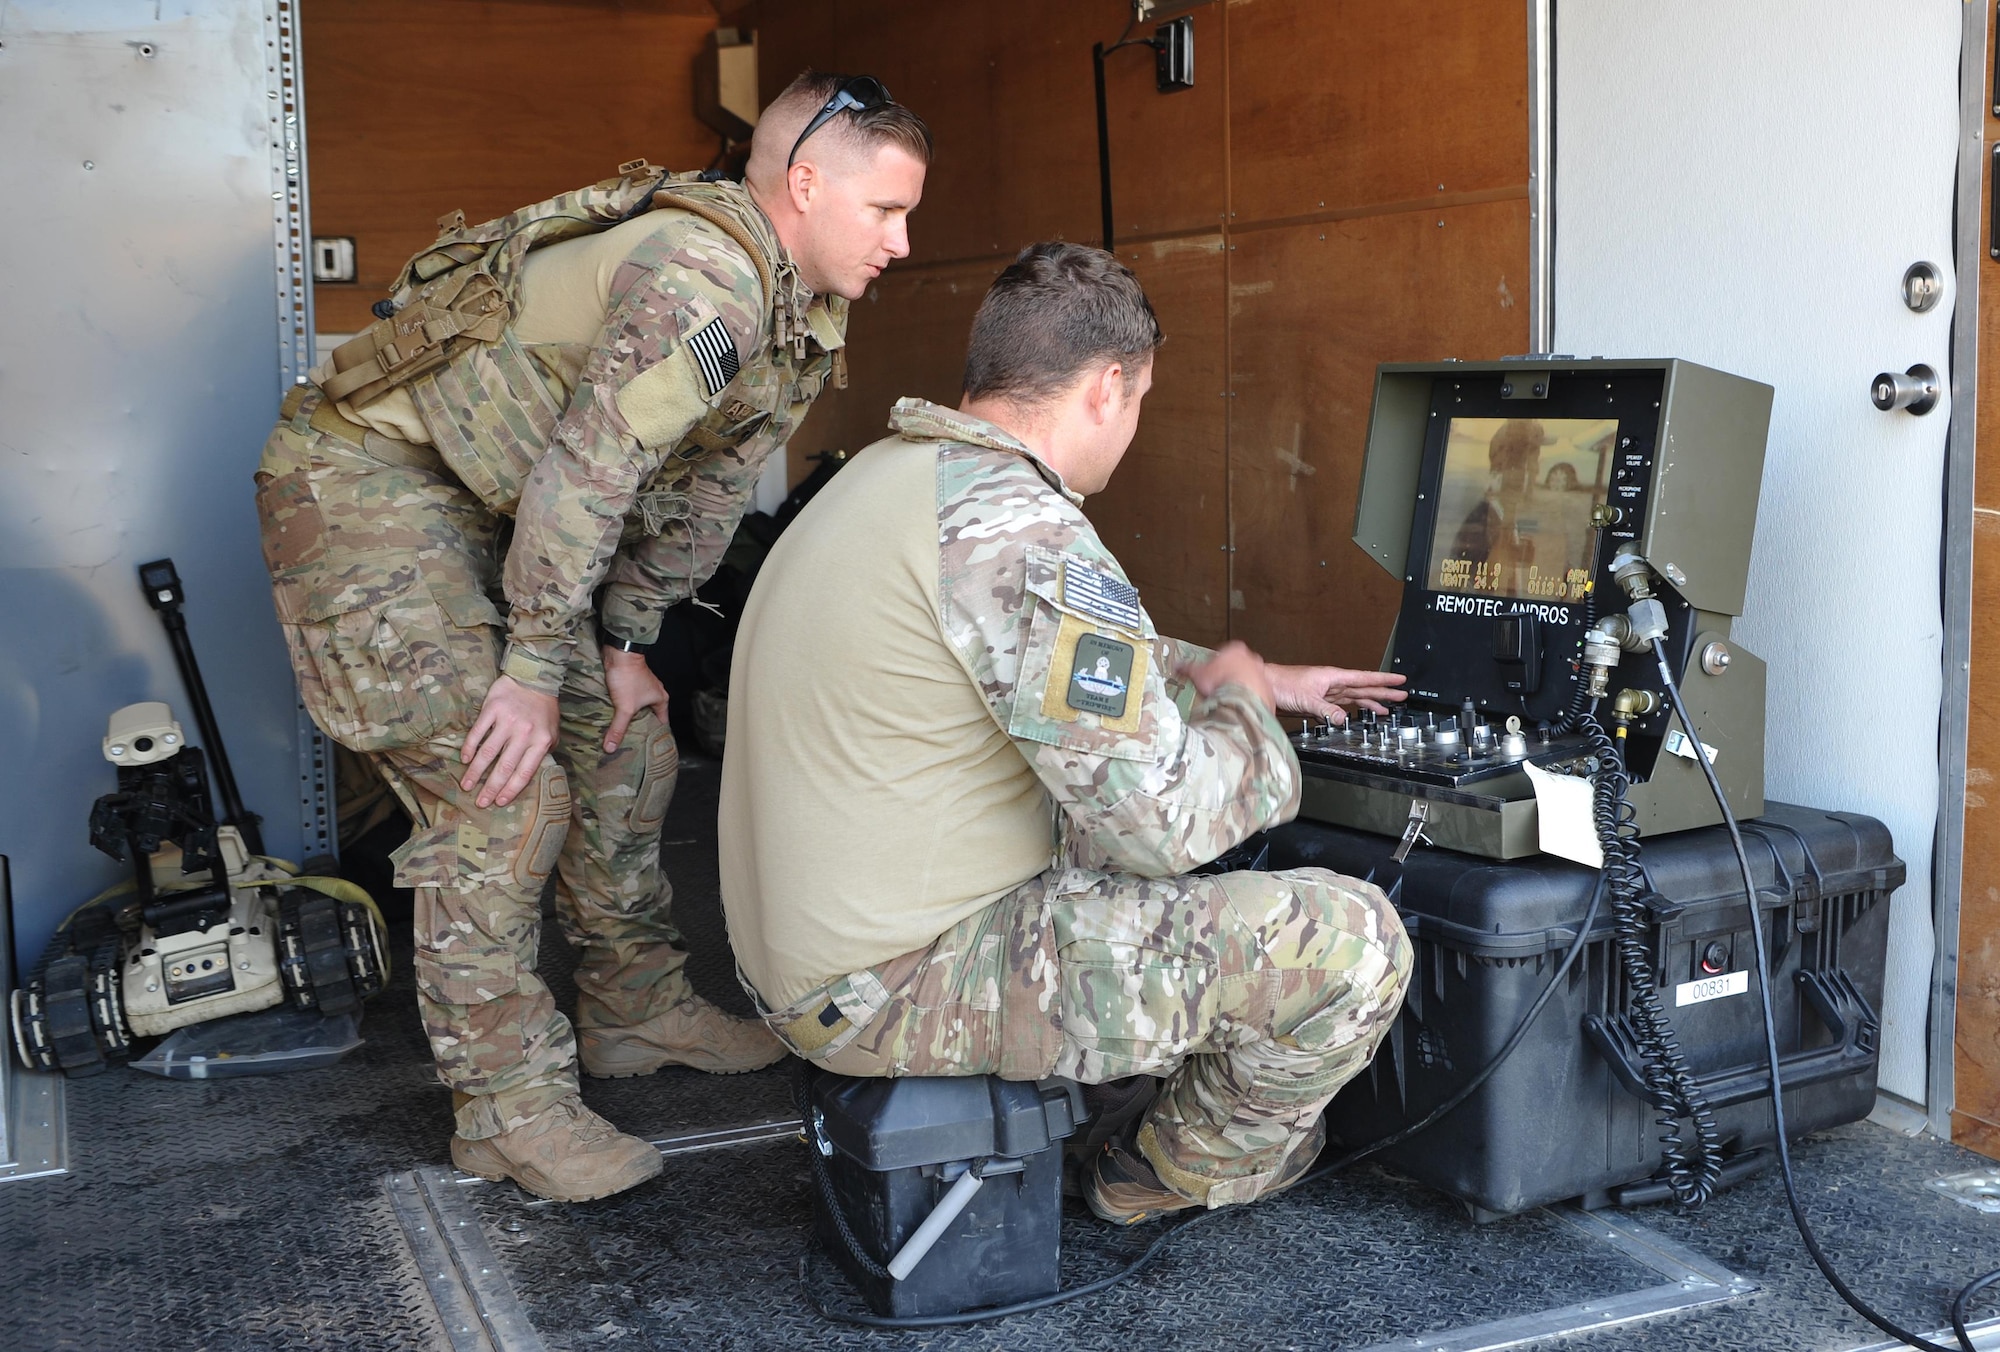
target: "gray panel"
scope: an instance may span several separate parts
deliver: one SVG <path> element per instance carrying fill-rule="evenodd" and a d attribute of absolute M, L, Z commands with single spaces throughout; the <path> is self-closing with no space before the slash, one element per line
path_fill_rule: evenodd
<path fill-rule="evenodd" d="M 1413 369 L 1385 366 L 1378 369 L 1366 455 L 1357 500 L 1354 541 L 1374 560 L 1393 575 L 1402 575 L 1407 563 L 1413 511 L 1420 476 L 1425 426 L 1433 380 L 1443 367 L 1425 366 Z"/>
<path fill-rule="evenodd" d="M 1648 520 L 1640 542 L 1644 556 L 1663 573 L 1672 564 L 1686 575 L 1676 588 L 1696 608 L 1731 616 L 1742 615 L 1773 396 L 1773 387 L 1678 359 L 1668 364 Z"/>
<path fill-rule="evenodd" d="M 10 135 L 0 166 L 0 256 L 8 260 L 0 306 L 16 321 L 0 330 L 0 606 L 9 636 L 0 646 L 0 739 L 11 771 L 0 786 L 0 851 L 13 856 L 18 952 L 32 962 L 61 916 L 122 873 L 85 843 L 90 802 L 114 783 L 98 750 L 108 712 L 133 700 L 164 699 L 191 725 L 191 713 L 158 621 L 138 593 L 136 563 L 171 555 L 188 587 L 188 622 L 246 802 L 266 817 L 266 846 L 285 856 L 299 853 L 301 786 L 294 689 L 263 576 L 250 478 L 282 388 L 274 243 L 288 241 L 296 220 L 290 185 L 271 183 L 299 126 L 297 96 L 270 87 L 281 74 L 291 6 L 247 0 L 99 0 L 89 5 L 17 0 L 0 9 L 0 118 Z M 296 274 L 287 300 L 288 326 L 306 332 Z"/>

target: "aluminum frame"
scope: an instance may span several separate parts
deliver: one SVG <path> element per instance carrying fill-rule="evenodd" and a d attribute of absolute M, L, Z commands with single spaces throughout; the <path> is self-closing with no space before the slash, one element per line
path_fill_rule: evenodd
<path fill-rule="evenodd" d="M 1553 151 L 1555 142 L 1554 109 L 1554 0 L 1527 0 L 1529 87 L 1528 91 L 1530 244 L 1529 279 L 1530 352 L 1549 353 L 1553 345 L 1553 295 L 1552 274 L 1554 231 Z"/>
<path fill-rule="evenodd" d="M 1943 665 L 1939 741 L 1939 808 L 1933 855 L 1933 952 L 1925 1110 L 1930 1130 L 1943 1140 L 1951 1140 L 1951 1113 L 1955 1098 L 1955 1034 L 1968 744 L 1978 372 L 1979 282 L 1984 253 L 1981 244 L 1981 196 L 1985 170 L 1984 135 L 1990 97 L 1986 82 L 1989 3 L 1963 5 L 1960 71 L 1960 147 L 1955 203 L 1955 293 L 1951 351 L 1951 417 L 1945 466 L 1942 577 Z"/>
<path fill-rule="evenodd" d="M 11 1039 L 11 1010 L 15 979 L 11 925 L 12 902 L 8 859 L 0 854 L 0 919 L 10 922 L 0 926 L 0 1016 L 10 1024 L 8 1035 L 0 1044 L 0 1128 L 0 1184 L 69 1173 L 65 1081 L 62 1075 L 24 1070 L 15 1057 Z"/>
<path fill-rule="evenodd" d="M 266 75 L 270 132 L 270 167 L 279 355 L 279 397 L 306 379 L 314 357 L 314 297 L 308 260 L 311 239 L 304 89 L 300 60 L 297 0 L 263 0 L 267 47 Z M 302 858 L 338 857 L 333 748 L 299 703 L 296 709 Z"/>

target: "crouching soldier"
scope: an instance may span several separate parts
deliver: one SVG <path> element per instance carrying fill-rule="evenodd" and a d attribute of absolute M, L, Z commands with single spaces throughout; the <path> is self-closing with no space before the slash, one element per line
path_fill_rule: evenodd
<path fill-rule="evenodd" d="M 1094 1158 L 1083 1186 L 1093 1211 L 1117 1224 L 1264 1197 L 1301 1178 L 1324 1140 L 1321 1108 L 1367 1062 L 1399 1009 L 1412 954 L 1395 912 L 1374 886 L 1317 869 L 1196 875 L 1190 871 L 1297 810 L 1301 772 L 1276 713 L 1331 715 L 1402 698 L 1399 675 L 1267 664 L 1238 642 L 1212 652 L 1159 635 L 1124 571 L 1081 511 L 1083 497 L 1104 487 L 1133 436 L 1161 332 L 1136 278 L 1103 251 L 1046 243 L 1029 249 L 995 281 L 973 324 L 961 407 L 900 401 L 888 437 L 858 454 L 789 529 L 763 565 L 736 640 L 720 821 L 723 899 L 740 969 L 775 1032 L 797 1053 L 842 1074 L 1165 1079 L 1151 1106 Z"/>

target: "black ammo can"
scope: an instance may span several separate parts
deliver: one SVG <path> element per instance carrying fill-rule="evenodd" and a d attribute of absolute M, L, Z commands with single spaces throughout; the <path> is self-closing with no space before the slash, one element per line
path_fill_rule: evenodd
<path fill-rule="evenodd" d="M 1666 1200 L 1658 1110 L 1641 1098 L 1642 1070 L 1628 1021 L 1629 996 L 1607 898 L 1577 964 L 1513 1054 L 1478 1092 L 1432 1127 L 1381 1155 L 1400 1171 L 1458 1198 L 1484 1220 L 1575 1197 L 1588 1206 Z M 1426 1115 L 1491 1062 L 1559 965 L 1589 904 L 1598 871 L 1547 856 L 1504 862 L 1421 847 L 1408 856 L 1398 906 L 1416 955 L 1405 1006 L 1373 1063 L 1338 1095 L 1325 1114 L 1330 1134 L 1350 1149 L 1380 1139 Z M 1906 878 L 1886 827 L 1871 817 L 1770 803 L 1763 817 L 1742 824 L 1767 940 L 1788 1125 L 1794 1136 L 1861 1119 L 1873 1109 L 1890 895 Z M 1651 890 L 1656 985 L 1680 1046 L 1714 1110 L 1724 1144 L 1725 1184 L 1759 1169 L 1773 1156 L 1774 1126 L 1752 938 L 1739 869 L 1725 829 L 1714 827 L 1642 840 L 1640 860 Z M 1315 865 L 1361 877 L 1389 854 L 1394 842 L 1371 834 L 1300 821 L 1270 832 L 1270 869 Z"/>
<path fill-rule="evenodd" d="M 946 1213 L 969 1192 L 969 1197 L 911 1269 L 899 1278 L 871 1274 L 856 1258 L 820 1187 L 814 1189 L 815 1226 L 819 1236 L 876 1313 L 898 1317 L 954 1313 L 1049 1295 L 1059 1288 L 1063 1142 L 1085 1117 L 1079 1088 L 1069 1081 L 1015 1082 L 989 1076 L 930 1078 L 858 1078 L 815 1072 L 809 1093 L 808 1139 L 850 1235 L 875 1265 L 888 1267 L 943 1203 Z"/>

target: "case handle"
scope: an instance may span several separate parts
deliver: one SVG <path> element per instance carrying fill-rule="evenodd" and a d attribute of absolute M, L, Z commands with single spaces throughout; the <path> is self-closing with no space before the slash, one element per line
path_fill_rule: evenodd
<path fill-rule="evenodd" d="M 1788 1091 L 1874 1069 L 1879 1055 L 1879 1019 L 1856 983 L 1841 968 L 1828 971 L 1798 971 L 1794 977 L 1808 1008 L 1818 1015 L 1835 1040 L 1829 1045 L 1780 1057 L 1780 1084 Z M 1582 1024 L 1587 1037 L 1609 1066 L 1615 1079 L 1630 1094 L 1664 1108 L 1672 1107 L 1651 1094 L 1645 1084 L 1644 1059 L 1637 1036 L 1624 1015 L 1586 1015 Z M 1761 1061 L 1705 1073 L 1696 1078 L 1709 1107 L 1719 1109 L 1769 1095 L 1769 1068 Z"/>

